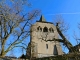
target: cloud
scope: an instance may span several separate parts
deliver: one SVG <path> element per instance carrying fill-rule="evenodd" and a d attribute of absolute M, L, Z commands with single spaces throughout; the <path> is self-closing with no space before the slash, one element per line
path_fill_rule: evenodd
<path fill-rule="evenodd" d="M 73 13 L 62 13 L 50 14 L 46 14 L 49 15 L 65 15 L 68 14 L 66 15 L 75 14 L 80 14 L 80 12 L 75 12 Z"/>

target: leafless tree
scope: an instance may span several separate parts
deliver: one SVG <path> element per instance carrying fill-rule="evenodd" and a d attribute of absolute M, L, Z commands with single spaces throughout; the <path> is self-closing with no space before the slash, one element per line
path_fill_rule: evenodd
<path fill-rule="evenodd" d="M 44 36 L 46 37 L 40 36 L 42 37 L 38 39 L 41 39 L 47 42 L 48 41 L 57 41 L 63 43 L 63 45 L 69 49 L 69 52 L 75 52 L 76 50 L 72 44 L 70 44 L 72 43 L 68 41 L 70 40 L 66 38 L 65 33 L 69 28 L 68 24 L 66 24 L 64 20 L 61 16 L 62 15 L 58 15 L 56 18 L 56 20 L 52 23 L 55 25 L 60 38 L 58 39 L 53 38 L 52 40 L 47 40 L 48 33 Z"/>
<path fill-rule="evenodd" d="M 68 48 L 69 52 L 76 52 L 76 50 L 72 44 L 71 43 L 70 41 L 69 43 L 69 39 L 67 39 L 64 33 L 65 32 L 69 29 L 68 25 L 65 24 L 67 23 L 65 23 L 63 18 L 59 15 L 59 17 L 58 15 L 55 21 L 54 22 L 56 23 L 54 23 L 56 27 L 58 33 L 60 37 L 61 38 L 57 39 L 53 38 L 53 40 L 47 40 L 50 41 L 57 41 L 63 43 L 63 45 L 64 45 Z"/>
<path fill-rule="evenodd" d="M 23 41 L 29 36 L 30 32 L 30 28 L 29 27 L 31 26 L 31 22 L 34 18 L 38 16 L 40 12 L 39 10 L 33 10 L 30 12 L 29 13 L 26 9 L 26 12 L 23 12 L 24 7 L 22 6 L 26 6 L 28 8 L 26 5 L 29 5 L 27 1 L 28 0 L 12 0 L 8 1 L 6 0 L 2 0 L 0 3 L 0 53 L 1 51 L 0 56 L 2 56 L 2 57 L 6 55 L 6 53 L 7 53 L 11 50 L 16 47 L 20 47 L 18 46 L 22 47 L 24 46 L 20 46 L 20 42 L 21 44 L 22 42 Z M 12 38 L 13 36 L 13 39 L 10 40 L 10 38 Z"/>
<path fill-rule="evenodd" d="M 77 32 L 79 33 L 79 34 L 74 33 L 74 37 L 77 42 L 78 45 L 80 42 L 80 38 L 79 37 L 80 35 L 80 31 Z M 78 23 L 78 29 L 80 30 L 80 23 Z"/>
<path fill-rule="evenodd" d="M 64 17 L 63 19 L 62 15 L 55 15 L 57 16 L 53 19 L 53 23 L 56 27 L 57 22 L 59 27 L 59 28 L 63 34 L 64 33 L 68 31 L 67 30 L 69 29 L 69 24 L 65 22 Z"/>

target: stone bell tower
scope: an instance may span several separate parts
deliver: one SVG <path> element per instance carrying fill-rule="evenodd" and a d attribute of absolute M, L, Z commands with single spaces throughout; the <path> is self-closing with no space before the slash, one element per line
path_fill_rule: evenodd
<path fill-rule="evenodd" d="M 40 20 L 36 22 L 36 23 L 31 26 L 31 37 L 30 35 L 31 39 L 30 41 L 31 43 L 31 56 L 34 57 L 38 58 L 45 57 L 58 55 L 62 55 L 63 53 L 59 42 L 55 41 L 46 41 L 48 40 L 52 40 L 53 38 L 58 39 L 59 38 L 58 33 L 56 29 L 56 28 L 53 23 L 47 22 L 46 21 L 44 17 L 42 15 L 40 19 Z"/>

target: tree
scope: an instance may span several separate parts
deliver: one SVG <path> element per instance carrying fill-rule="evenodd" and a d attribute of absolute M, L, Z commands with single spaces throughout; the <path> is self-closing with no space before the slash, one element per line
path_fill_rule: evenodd
<path fill-rule="evenodd" d="M 74 32 L 74 38 L 77 42 L 78 45 L 80 42 L 79 34 L 78 34 L 76 34 L 77 32 Z M 80 23 L 78 23 L 78 29 L 80 30 Z M 78 31 L 78 33 L 79 33 L 80 33 L 80 31 Z"/>
<path fill-rule="evenodd" d="M 77 48 L 76 50 L 75 48 L 71 43 L 70 41 L 69 43 L 69 41 L 64 34 L 64 32 L 66 32 L 67 31 L 69 27 L 68 26 L 65 22 L 63 18 L 62 19 L 61 15 L 57 15 L 59 16 L 55 16 L 57 17 L 55 21 L 52 23 L 55 25 L 60 38 L 59 39 L 55 39 L 54 36 L 52 40 L 47 40 L 48 34 L 50 33 L 46 33 L 45 36 L 40 35 L 42 36 L 38 39 L 40 39 L 46 41 L 46 42 L 51 41 L 57 41 L 63 43 L 63 45 L 67 47 L 69 51 L 70 52 L 72 53 L 75 52 L 73 53 L 77 52 Z"/>
<path fill-rule="evenodd" d="M 70 53 L 74 53 L 77 52 L 77 48 L 76 50 L 75 47 L 70 43 L 72 42 L 68 42 L 70 41 L 65 37 L 64 32 L 66 32 L 68 30 L 68 26 L 67 25 L 64 21 L 62 17 L 59 15 L 58 15 L 55 22 L 54 23 L 56 27 L 58 33 L 60 37 L 61 38 L 57 39 L 53 38 L 53 40 L 47 40 L 50 41 L 57 41 L 63 43 L 63 45 L 67 47 Z"/>
<path fill-rule="evenodd" d="M 26 5 L 30 6 L 29 5 L 27 0 L 11 0 L 9 1 L 5 0 L 1 0 L 0 5 L 0 47 L 1 45 L 0 49 L 1 51 L 0 56 L 2 56 L 2 57 L 6 55 L 6 53 L 7 53 L 11 50 L 16 47 L 22 47 L 24 46 L 21 46 L 20 42 L 21 44 L 30 34 L 30 28 L 29 28 L 31 25 L 32 20 L 36 17 L 38 16 L 40 11 L 38 10 L 33 10 L 30 12 L 26 11 L 25 13 L 23 10 L 25 5 L 27 7 Z M 13 37 L 13 40 L 8 39 L 10 38 Z"/>
<path fill-rule="evenodd" d="M 60 29 L 59 30 L 59 25 L 58 24 L 60 23 L 57 23 L 56 26 L 58 32 L 62 39 L 57 39 L 56 41 L 62 42 L 69 50 L 69 52 L 75 52 L 75 48 L 74 50 L 73 46 L 62 33 Z M 55 40 L 55 39 L 54 38 L 54 40 Z"/>

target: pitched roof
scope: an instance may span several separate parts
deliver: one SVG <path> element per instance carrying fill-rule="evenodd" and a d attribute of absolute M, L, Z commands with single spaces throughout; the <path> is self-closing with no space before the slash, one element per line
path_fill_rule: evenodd
<path fill-rule="evenodd" d="M 39 22 L 46 22 L 46 21 L 43 15 L 41 15 Z"/>

